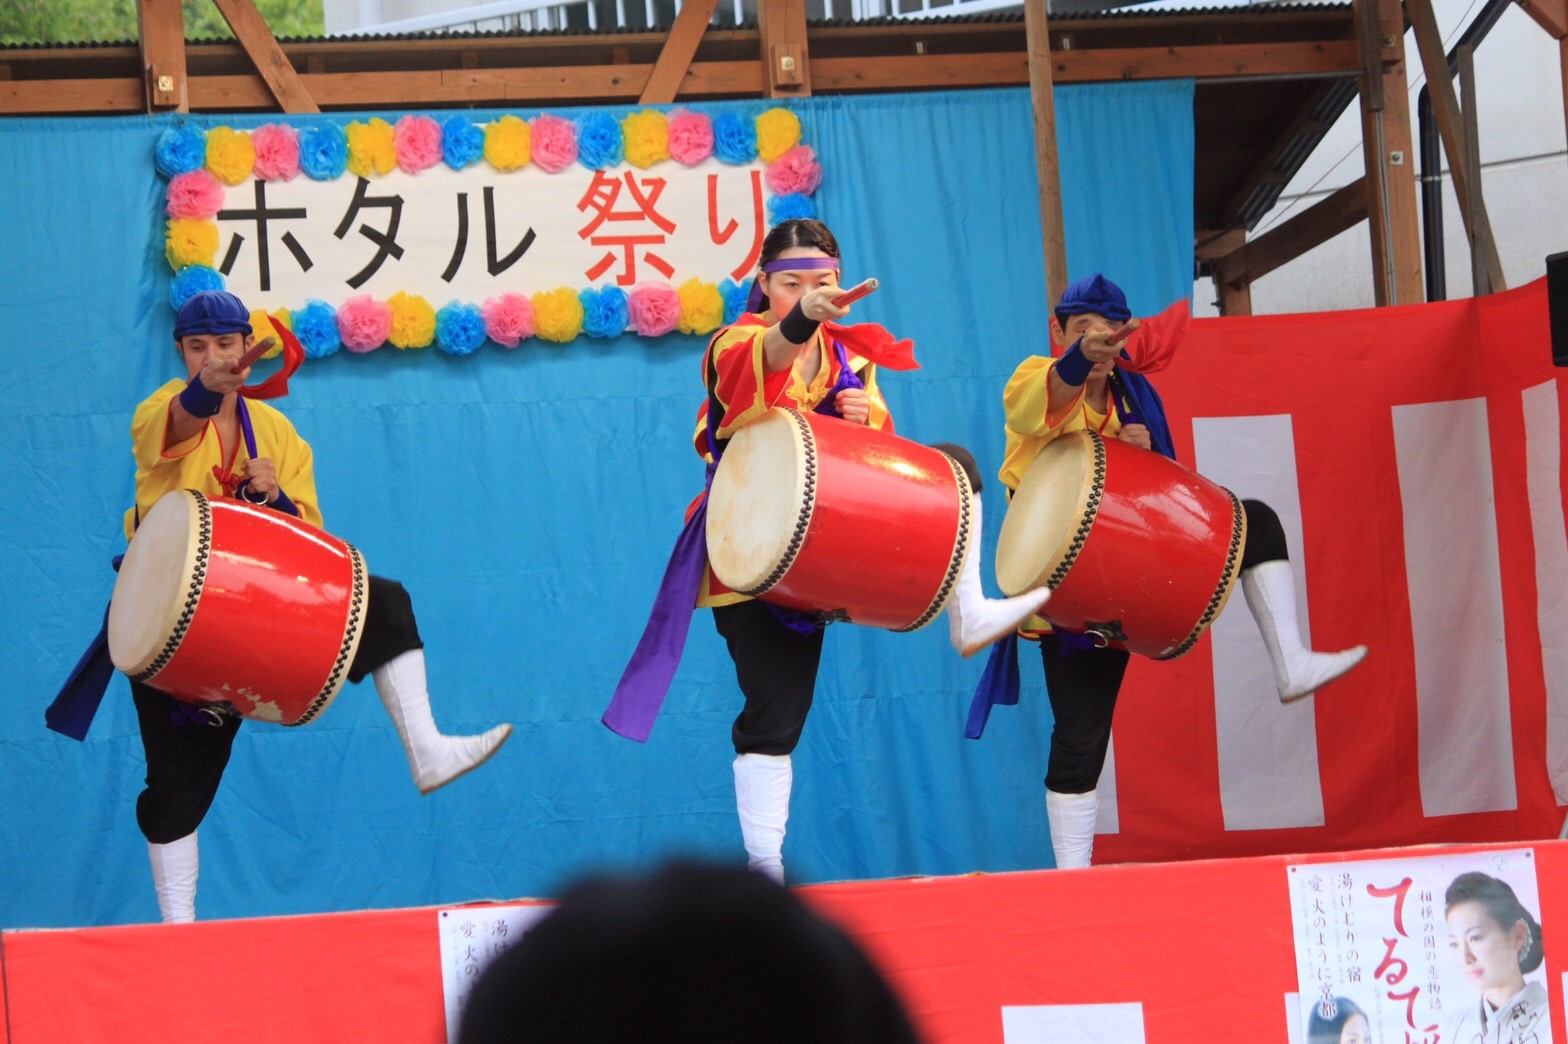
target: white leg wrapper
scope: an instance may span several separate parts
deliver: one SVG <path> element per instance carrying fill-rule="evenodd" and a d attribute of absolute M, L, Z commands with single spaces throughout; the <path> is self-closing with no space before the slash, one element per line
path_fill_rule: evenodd
<path fill-rule="evenodd" d="M 1067 794 L 1046 790 L 1046 799 L 1049 829 L 1057 868 L 1064 869 L 1090 867 L 1099 801 L 1097 791 L 1078 794 Z"/>
<path fill-rule="evenodd" d="M 197 833 L 193 833 L 166 844 L 148 843 L 148 849 L 154 884 L 162 921 L 166 923 L 186 923 L 195 921 L 195 897 L 199 867 Z"/>
<path fill-rule="evenodd" d="M 1280 699 L 1287 702 L 1300 698 L 1347 672 L 1363 659 L 1367 651 L 1363 644 L 1337 653 L 1315 653 L 1302 646 L 1297 615 L 1296 590 L 1291 564 L 1284 560 L 1275 560 L 1260 564 L 1244 572 L 1241 578 L 1247 604 L 1258 626 L 1270 658 Z"/>
<path fill-rule="evenodd" d="M 401 654 L 372 673 L 376 688 L 405 748 L 414 780 L 421 793 L 429 793 L 482 764 L 491 757 L 510 736 L 513 727 L 506 723 L 475 736 L 446 736 L 440 733 L 433 720 L 426 683 L 424 651 L 415 649 Z"/>
<path fill-rule="evenodd" d="M 783 884 L 782 846 L 786 830 L 792 784 L 792 765 L 790 756 L 748 753 L 737 756 L 733 764 L 738 815 L 749 866 Z"/>
<path fill-rule="evenodd" d="M 985 596 L 980 573 L 982 518 L 982 497 L 976 493 L 971 499 L 973 518 L 965 559 L 955 591 L 947 604 L 951 643 L 964 656 L 970 656 L 1014 630 L 1044 605 L 1051 593 L 1045 588 L 1038 588 L 1010 598 L 990 599 Z"/>

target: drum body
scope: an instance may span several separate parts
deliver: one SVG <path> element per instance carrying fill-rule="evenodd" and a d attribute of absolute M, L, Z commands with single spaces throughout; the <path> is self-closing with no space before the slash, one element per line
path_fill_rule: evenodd
<path fill-rule="evenodd" d="M 1093 634 L 1106 643 L 1157 659 L 1172 659 L 1188 651 L 1223 608 L 1238 576 L 1246 531 L 1244 511 L 1234 494 L 1166 457 L 1087 430 L 1065 434 L 1052 441 L 1029 466 L 1010 505 L 997 546 L 997 578 L 1003 592 L 1013 595 L 1043 584 L 1054 591 L 1042 614 L 1052 625 Z"/>
<path fill-rule="evenodd" d="M 289 725 L 305 725 L 327 707 L 343 685 L 360 640 L 366 616 L 369 574 L 357 549 L 287 514 L 227 498 L 211 498 L 190 489 L 165 494 L 142 519 L 119 572 L 109 612 L 108 636 L 111 659 L 126 675 L 191 704 L 220 704 L 243 717 Z"/>
<path fill-rule="evenodd" d="M 778 408 L 734 434 L 724 453 L 709 494 L 706 535 L 713 575 L 734 591 L 792 608 L 891 630 L 912 630 L 925 625 L 942 610 L 956 583 L 967 551 L 975 539 L 970 484 L 960 466 L 945 453 L 870 427 L 819 414 Z"/>

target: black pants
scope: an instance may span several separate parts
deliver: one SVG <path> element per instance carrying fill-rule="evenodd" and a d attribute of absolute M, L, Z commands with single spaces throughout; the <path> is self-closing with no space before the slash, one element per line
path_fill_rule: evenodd
<path fill-rule="evenodd" d="M 137 822 L 143 834 L 152 843 L 170 843 L 193 832 L 211 808 L 242 719 L 224 715 L 213 725 L 188 721 L 185 715 L 175 715 L 175 700 L 150 686 L 132 679 L 131 684 L 147 765 L 146 787 L 137 799 Z M 350 666 L 349 678 L 353 683 L 406 651 L 422 648 L 409 596 L 398 582 L 374 576 L 370 577 L 365 626 L 356 655 Z"/>
<path fill-rule="evenodd" d="M 746 703 L 731 729 L 735 752 L 786 756 L 796 747 L 813 700 L 815 681 L 824 639 L 821 629 L 805 636 L 782 624 L 764 602 L 752 600 L 712 609 L 716 628 L 726 641 Z"/>
<path fill-rule="evenodd" d="M 1047 634 L 1040 643 L 1043 665 L 1054 721 L 1045 787 L 1063 794 L 1085 793 L 1096 788 L 1107 755 L 1114 709 L 1129 658 L 1127 652 L 1115 649 L 1093 649 L 1065 652 L 1059 638 Z M 1268 561 L 1288 559 L 1285 533 L 1276 513 L 1267 504 L 1254 500 L 1242 501 L 1249 530 L 1241 562 L 1242 571 Z"/>

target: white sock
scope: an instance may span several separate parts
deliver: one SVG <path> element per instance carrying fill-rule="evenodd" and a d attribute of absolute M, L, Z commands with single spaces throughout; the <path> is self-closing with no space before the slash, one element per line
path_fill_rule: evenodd
<path fill-rule="evenodd" d="M 738 814 L 749 866 L 783 883 L 782 846 L 786 830 L 792 784 L 792 765 L 790 755 L 739 754 L 733 763 Z"/>
<path fill-rule="evenodd" d="M 1297 612 L 1295 580 L 1291 565 L 1287 560 L 1270 560 L 1242 572 L 1242 584 L 1246 601 L 1258 627 L 1271 661 L 1277 689 L 1281 700 L 1287 702 L 1303 697 L 1355 667 L 1365 656 L 1367 649 L 1363 644 L 1337 653 L 1317 653 L 1306 648 L 1301 641 Z"/>
<path fill-rule="evenodd" d="M 510 736 L 513 727 L 506 723 L 474 736 L 447 736 L 440 733 L 433 719 L 426 682 L 425 658 L 421 649 L 414 649 L 403 653 L 374 671 L 372 675 L 379 695 L 403 743 L 414 779 L 421 793 L 428 793 L 453 780 L 488 760 Z"/>
<path fill-rule="evenodd" d="M 1099 803 L 1096 789 L 1080 794 L 1066 794 L 1047 789 L 1046 797 L 1049 828 L 1057 869 L 1090 867 Z"/>
<path fill-rule="evenodd" d="M 1050 590 L 1042 587 L 1011 598 L 993 599 L 986 598 L 980 576 L 982 520 L 982 498 L 978 493 L 971 496 L 972 516 L 969 542 L 957 586 L 947 605 L 951 644 L 964 656 L 970 656 L 1013 631 L 1041 608 L 1049 598 Z"/>
<path fill-rule="evenodd" d="M 164 923 L 186 923 L 195 921 L 195 896 L 199 867 L 197 833 L 192 833 L 169 843 L 148 843 L 149 858 L 161 917 Z"/>

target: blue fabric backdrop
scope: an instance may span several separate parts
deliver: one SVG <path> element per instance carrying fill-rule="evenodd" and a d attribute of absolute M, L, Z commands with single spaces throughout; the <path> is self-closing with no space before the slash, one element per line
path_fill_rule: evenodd
<path fill-rule="evenodd" d="M 731 666 L 707 613 L 700 614 L 665 711 L 646 747 L 614 736 L 597 722 L 629 654 L 701 470 L 689 447 L 701 340 L 626 338 L 450 357 L 434 350 L 337 355 L 308 365 L 283 406 L 314 448 L 327 527 L 360 546 L 376 572 L 403 580 L 413 595 L 426 642 L 437 720 L 451 732 L 513 720 L 518 733 L 490 766 L 427 798 L 415 793 L 396 737 L 369 683 L 347 689 L 319 722 L 298 731 L 247 723 L 202 836 L 201 917 L 236 917 L 548 895 L 588 869 L 643 867 L 675 854 L 743 860 L 733 803 L 729 725 L 740 704 Z M 45 730 L 41 711 L 100 621 L 133 484 L 127 424 L 136 401 L 177 373 L 153 147 L 168 118 L 0 120 L 0 484 L 8 504 L 0 525 L 0 618 L 7 697 L 0 705 L 0 926 L 64 926 L 156 920 L 144 845 L 133 820 L 143 758 L 125 680 L 117 677 L 85 745 Z M 923 370 L 883 379 L 900 432 L 921 441 L 961 441 L 994 473 L 1002 453 L 1001 387 L 1021 357 L 1046 350 L 1046 313 L 1028 92 L 1004 90 L 801 100 L 793 105 L 827 170 L 819 207 L 843 245 L 848 281 L 876 274 L 884 287 L 856 311 L 916 340 Z M 942 619 L 913 636 L 839 626 L 829 632 L 815 708 L 799 751 L 786 860 L 795 882 L 1049 866 L 1042 791 L 1049 711 L 1011 715 L 977 744 L 961 738 L 966 702 L 984 663 L 952 654 Z M 1193 156 L 1190 81 L 1061 88 L 1057 99 L 1071 275 L 1104 269 L 1120 281 L 1145 315 L 1190 292 Z M 994 482 L 985 495 L 988 564 L 1004 508 Z M 1039 667 L 1025 659 L 1026 702 L 1041 709 Z M 254 125 L 263 119 L 197 117 L 204 124 Z"/>

